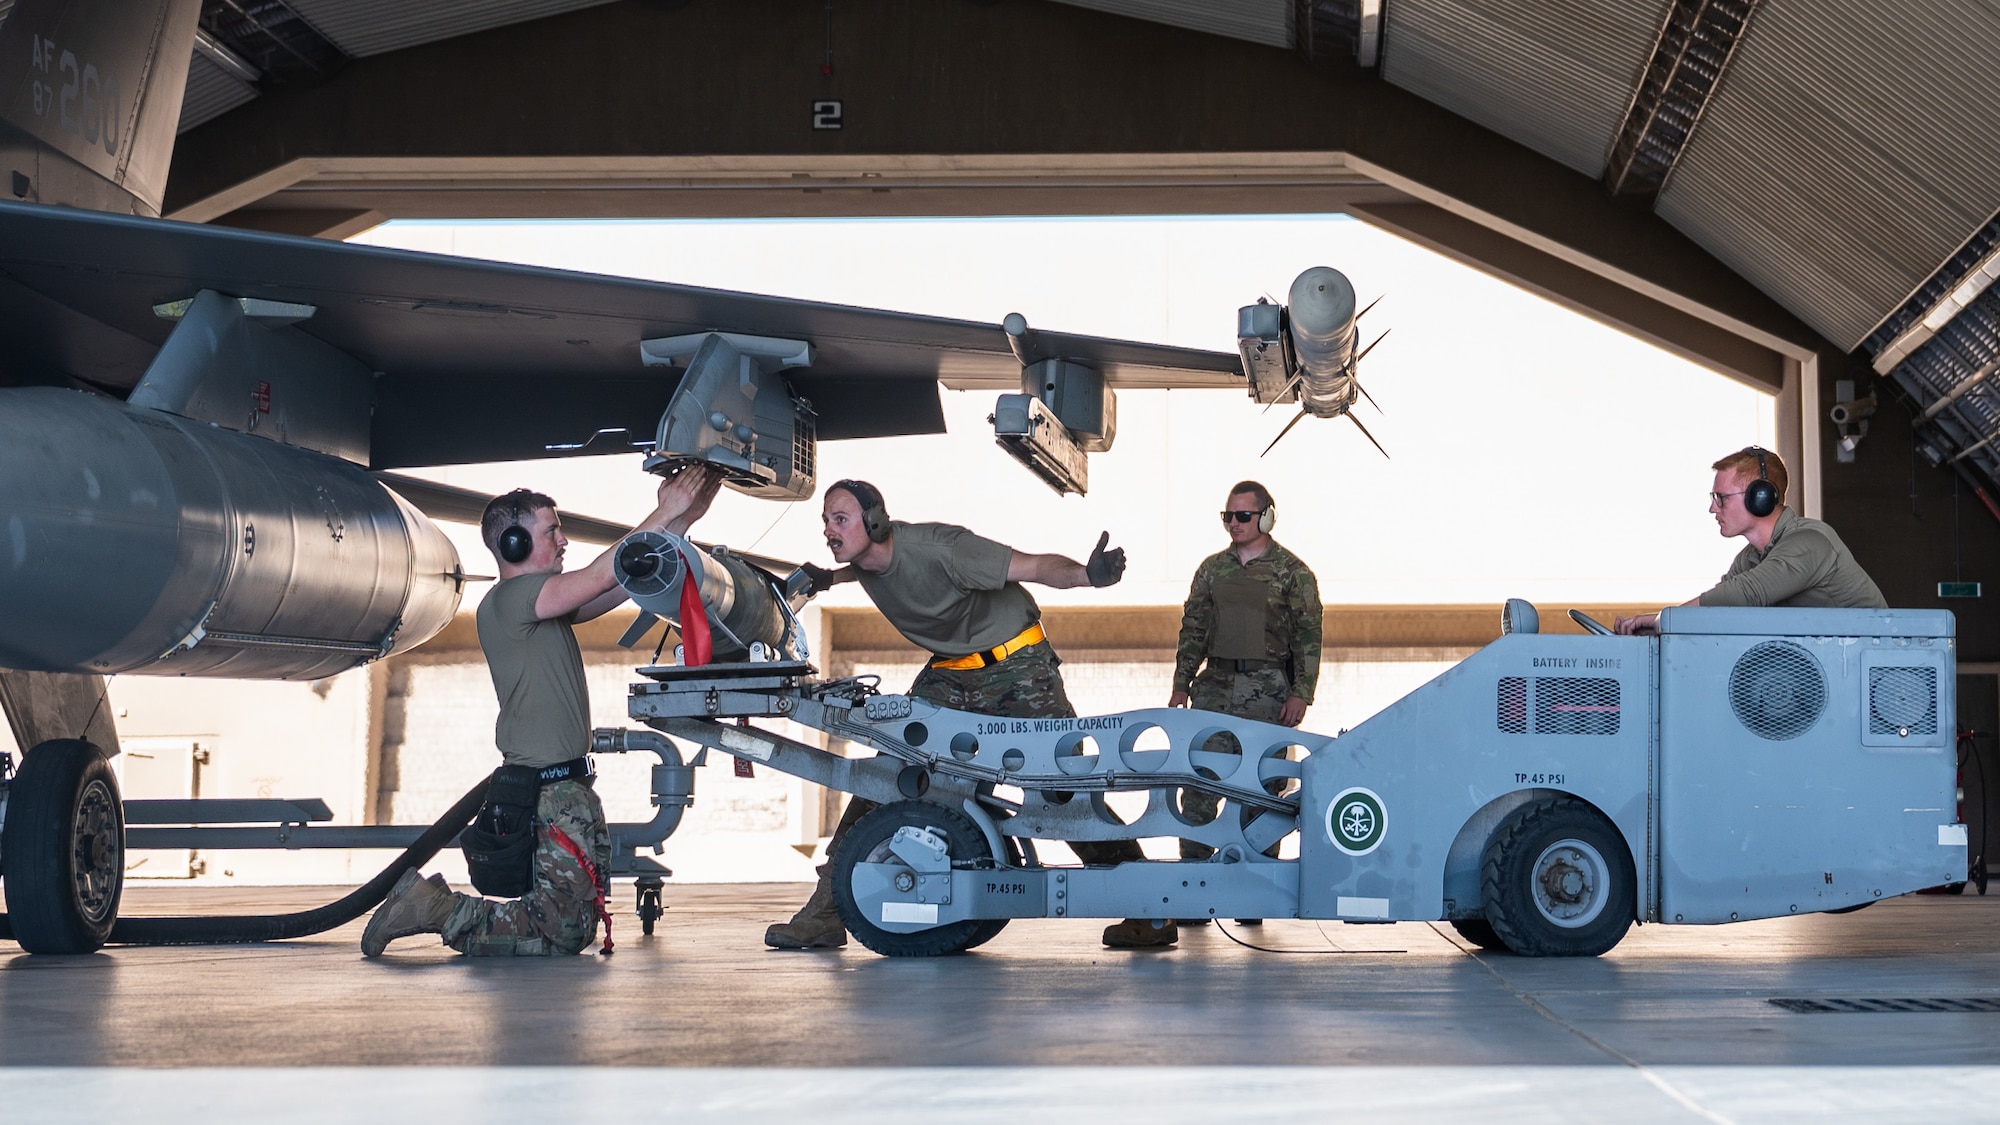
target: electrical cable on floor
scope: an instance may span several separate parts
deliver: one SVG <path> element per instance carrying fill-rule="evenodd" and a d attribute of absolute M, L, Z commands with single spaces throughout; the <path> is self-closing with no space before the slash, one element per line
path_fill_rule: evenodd
<path fill-rule="evenodd" d="M 1322 936 L 1333 948 L 1308 950 L 1302 949 L 1278 949 L 1260 946 L 1243 940 L 1230 933 L 1221 919 L 1214 919 L 1215 928 L 1231 941 L 1243 947 L 1262 952 L 1277 954 L 1303 954 L 1316 955 L 1339 954 L 1398 954 L 1407 953 L 1407 949 L 1346 949 L 1338 947 L 1316 922 Z"/>
<path fill-rule="evenodd" d="M 1982 737 L 1992 737 L 1984 732 L 1970 730 L 1961 732 L 1959 740 L 1962 746 L 1958 762 L 1958 775 L 1961 794 L 1963 790 L 1963 766 L 1969 757 L 1978 772 L 1981 807 L 1981 830 L 1978 850 L 1968 871 L 1968 881 L 1974 882 L 1978 894 L 1983 896 L 1987 893 L 1986 858 L 1989 844 L 1990 806 L 1987 776 L 1984 767 L 1984 760 L 1978 752 L 1977 740 Z"/>
<path fill-rule="evenodd" d="M 401 854 L 370 881 L 334 902 L 310 910 L 280 915 L 121 918 L 114 922 L 107 944 L 152 945 L 236 944 L 284 940 L 314 935 L 347 923 L 379 905 L 405 869 L 421 868 L 471 822 L 484 800 L 490 776 L 484 777 Z M 12 937 L 5 913 L 0 913 L 0 938 Z"/>
<path fill-rule="evenodd" d="M 411 845 L 370 881 L 332 903 L 305 911 L 281 915 L 189 917 L 122 918 L 114 923 L 107 944 L 164 945 L 197 944 L 232 944 L 285 940 L 313 935 L 346 924 L 379 905 L 406 869 L 419 869 L 470 823 L 484 802 L 491 775 L 482 778 Z"/>

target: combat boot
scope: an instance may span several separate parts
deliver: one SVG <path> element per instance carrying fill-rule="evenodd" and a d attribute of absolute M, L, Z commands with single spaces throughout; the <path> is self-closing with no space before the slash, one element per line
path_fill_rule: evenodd
<path fill-rule="evenodd" d="M 1116 948 L 1150 948 L 1173 946 L 1178 940 L 1178 929 L 1175 921 L 1129 918 L 1104 929 L 1101 942 L 1106 946 Z"/>
<path fill-rule="evenodd" d="M 768 926 L 764 940 L 768 947 L 786 950 L 801 950 L 845 947 L 848 936 L 837 910 L 827 864 L 816 868 L 819 879 L 810 897 L 789 922 Z"/>
<path fill-rule="evenodd" d="M 390 942 L 403 937 L 427 933 L 440 933 L 456 905 L 456 896 L 451 893 L 441 876 L 423 877 L 414 868 L 406 870 L 374 913 L 363 933 L 361 947 L 365 957 L 379 957 Z"/>

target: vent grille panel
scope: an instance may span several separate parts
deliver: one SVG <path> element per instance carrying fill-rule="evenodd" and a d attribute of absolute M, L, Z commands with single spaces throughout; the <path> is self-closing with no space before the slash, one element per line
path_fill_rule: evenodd
<path fill-rule="evenodd" d="M 1523 677 L 1502 677 L 1498 683 L 1497 727 L 1502 733 L 1523 734 L 1527 733 L 1527 680 Z"/>
<path fill-rule="evenodd" d="M 1893 1013 L 1987 1013 L 2000 1012 L 2000 998 L 1982 996 L 1962 998 L 1770 998 L 1769 1003 L 1801 1014 L 1870 1014 Z"/>
<path fill-rule="evenodd" d="M 1614 735 L 1619 731 L 1622 711 L 1619 680 L 1603 678 L 1536 677 L 1534 683 L 1535 705 L 1535 730 L 1537 734 Z"/>
<path fill-rule="evenodd" d="M 794 401 L 796 415 L 795 420 L 793 450 L 793 471 L 809 483 L 816 480 L 816 414 L 808 400 L 800 398 Z"/>
<path fill-rule="evenodd" d="M 1878 666 L 1869 669 L 1869 733 L 1873 735 L 1935 735 L 1937 731 L 1937 669 L 1927 666 Z"/>
<path fill-rule="evenodd" d="M 1827 684 L 1817 661 L 1799 645 L 1782 641 L 1770 641 L 1756 645 L 1739 658 L 1729 677 L 1730 704 L 1741 724 L 1760 737 L 1777 742 L 1796 738 L 1812 728 L 1823 713 L 1827 699 Z"/>

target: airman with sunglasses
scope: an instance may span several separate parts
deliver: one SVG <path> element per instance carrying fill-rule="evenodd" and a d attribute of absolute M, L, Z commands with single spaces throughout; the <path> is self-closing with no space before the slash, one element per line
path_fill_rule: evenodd
<path fill-rule="evenodd" d="M 1169 707 L 1188 706 L 1261 721 L 1297 727 L 1314 698 L 1321 656 L 1322 604 L 1312 569 L 1272 537 L 1277 511 L 1269 491 L 1259 483 L 1245 480 L 1232 487 L 1221 517 L 1231 545 L 1204 560 L 1196 570 L 1184 609 Z M 1186 789 L 1181 796 L 1181 813 L 1194 823 L 1204 823 L 1217 815 L 1218 798 Z M 1205 859 L 1213 849 L 1196 841 L 1182 840 L 1182 858 Z"/>

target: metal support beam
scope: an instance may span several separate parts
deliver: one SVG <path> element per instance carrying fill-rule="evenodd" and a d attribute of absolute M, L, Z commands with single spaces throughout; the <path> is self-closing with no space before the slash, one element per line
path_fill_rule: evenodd
<path fill-rule="evenodd" d="M 1615 195 L 1656 196 L 1697 125 L 1710 97 L 1716 90 L 1760 0 L 1674 0 L 1668 6 L 1651 58 L 1642 73 L 1604 171 L 1604 182 Z"/>
<path fill-rule="evenodd" d="M 1634 289 L 1610 284 L 1596 271 L 1426 202 L 1366 203 L 1349 208 L 1352 214 L 1452 259 L 1475 268 L 1767 393 L 1778 393 L 1784 384 L 1788 354 L 1770 343 L 1747 337 L 1740 329 L 1716 323 L 1703 309 L 1670 303 Z"/>

